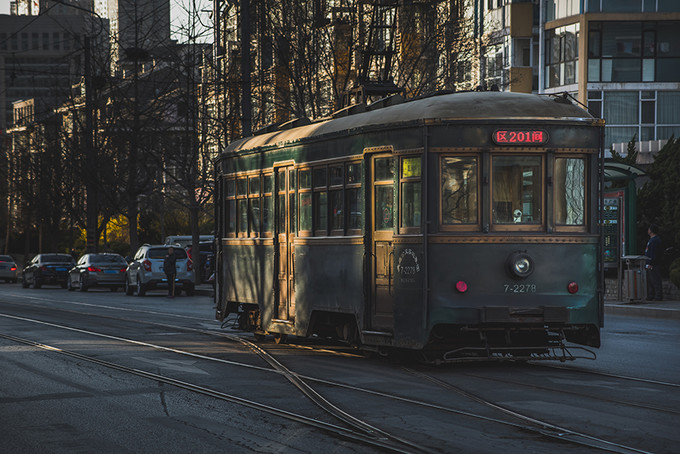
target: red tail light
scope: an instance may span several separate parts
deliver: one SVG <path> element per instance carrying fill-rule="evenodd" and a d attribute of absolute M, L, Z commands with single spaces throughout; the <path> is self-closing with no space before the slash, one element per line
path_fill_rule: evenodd
<path fill-rule="evenodd" d="M 461 293 L 465 293 L 468 289 L 468 286 L 466 282 L 462 281 L 458 281 L 456 284 L 456 290 Z"/>
<path fill-rule="evenodd" d="M 126 272 L 127 269 L 125 268 L 121 268 L 120 271 L 122 273 Z"/>
<path fill-rule="evenodd" d="M 145 270 L 150 272 L 152 269 L 152 265 L 150 261 L 148 260 L 144 260 L 142 263 L 143 266 Z"/>
<path fill-rule="evenodd" d="M 99 272 L 103 271 L 101 269 L 96 267 L 91 266 L 86 269 L 90 272 Z"/>
<path fill-rule="evenodd" d="M 577 292 L 578 292 L 578 284 L 575 282 L 573 281 L 568 284 L 567 289 L 569 293 L 573 294 Z"/>
<path fill-rule="evenodd" d="M 15 271 L 18 269 L 15 267 L 11 267 L 10 269 L 11 271 Z"/>
<path fill-rule="evenodd" d="M 193 264 L 192 260 L 188 260 L 187 263 L 187 271 L 192 271 L 193 269 Z"/>

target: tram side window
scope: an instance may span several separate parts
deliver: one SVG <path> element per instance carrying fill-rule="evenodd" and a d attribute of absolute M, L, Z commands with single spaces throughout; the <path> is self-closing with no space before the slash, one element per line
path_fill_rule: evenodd
<path fill-rule="evenodd" d="M 311 234 L 312 226 L 312 175 L 310 169 L 301 169 L 298 171 L 299 179 L 299 230 L 302 232 L 307 232 L 307 235 Z"/>
<path fill-rule="evenodd" d="M 375 159 L 374 179 L 374 193 L 375 199 L 374 204 L 375 230 L 392 230 L 394 226 L 394 160 L 391 156 L 386 158 L 379 158 Z"/>
<path fill-rule="evenodd" d="M 270 174 L 264 175 L 263 180 L 262 217 L 263 232 L 269 237 L 273 231 L 273 197 L 272 193 L 273 187 L 273 175 Z"/>
<path fill-rule="evenodd" d="M 555 225 L 585 226 L 585 160 L 578 158 L 555 158 L 554 183 L 554 201 Z"/>
<path fill-rule="evenodd" d="M 348 163 L 346 167 L 345 179 L 346 191 L 347 230 L 348 232 L 357 233 L 362 229 L 362 209 L 360 203 L 362 176 L 361 163 Z"/>
<path fill-rule="evenodd" d="M 344 164 L 334 165 L 329 167 L 329 206 L 330 226 L 331 234 L 340 235 L 344 234 L 344 217 L 345 213 L 344 206 L 343 186 L 344 180 L 343 176 L 344 172 Z"/>
<path fill-rule="evenodd" d="M 315 236 L 323 236 L 327 234 L 328 220 L 327 214 L 328 212 L 328 202 L 327 198 L 328 194 L 326 191 L 318 191 L 314 193 L 313 200 L 314 222 L 314 228 Z"/>
<path fill-rule="evenodd" d="M 261 228 L 261 204 L 260 195 L 261 187 L 260 189 L 261 180 L 259 176 L 249 177 L 249 195 L 248 199 L 249 213 L 248 215 L 250 236 L 258 236 Z"/>
<path fill-rule="evenodd" d="M 248 228 L 248 210 L 247 187 L 247 178 L 242 178 L 237 180 L 237 207 L 238 215 L 237 213 L 238 220 L 237 231 L 239 236 L 247 236 Z"/>
<path fill-rule="evenodd" d="M 236 231 L 236 184 L 235 180 L 227 180 L 226 185 L 226 229 L 226 233 L 232 236 Z"/>
<path fill-rule="evenodd" d="M 415 157 L 405 157 L 401 159 L 400 188 L 401 186 L 401 205 L 400 209 L 401 219 L 400 227 L 404 228 L 420 228 L 422 212 L 421 187 L 421 156 Z"/>
<path fill-rule="evenodd" d="M 466 224 L 478 224 L 478 167 L 477 158 L 473 156 L 467 157 L 443 157 L 441 161 L 441 189 L 442 225 Z"/>
<path fill-rule="evenodd" d="M 325 236 L 328 232 L 328 203 L 327 180 L 327 166 L 313 168 L 313 184 L 314 188 L 313 201 L 313 215 L 314 219 L 313 226 L 315 236 Z"/>
<path fill-rule="evenodd" d="M 492 220 L 494 224 L 541 224 L 541 211 L 542 169 L 540 156 L 493 156 L 492 161 Z"/>

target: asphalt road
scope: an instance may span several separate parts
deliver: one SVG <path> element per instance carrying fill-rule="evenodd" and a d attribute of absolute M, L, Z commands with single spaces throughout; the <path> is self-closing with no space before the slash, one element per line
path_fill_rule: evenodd
<path fill-rule="evenodd" d="M 159 291 L 142 298 L 107 291 L 70 292 L 54 287 L 35 290 L 7 284 L 0 287 L 0 451 L 13 453 L 134 452 L 229 452 L 300 453 L 395 452 L 545 453 L 632 452 L 673 453 L 680 442 L 680 321 L 608 315 L 596 361 L 582 360 L 561 364 L 470 364 L 435 367 L 364 357 L 353 349 L 317 339 L 292 339 L 289 345 L 276 345 L 271 338 L 252 346 L 253 336 L 222 326 L 215 320 L 211 298 L 204 296 L 166 298 Z M 268 351 L 281 365 L 269 363 L 257 349 Z M 296 377 L 308 385 L 306 392 L 295 386 Z M 381 446 L 372 440 L 390 440 L 391 446 Z M 342 411 L 354 419 L 343 419 Z"/>

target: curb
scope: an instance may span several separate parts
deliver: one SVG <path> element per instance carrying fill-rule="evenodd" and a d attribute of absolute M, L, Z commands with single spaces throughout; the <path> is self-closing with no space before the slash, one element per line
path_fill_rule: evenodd
<path fill-rule="evenodd" d="M 663 319 L 676 320 L 680 320 L 680 310 L 675 308 L 657 307 L 652 307 L 636 306 L 628 304 L 605 304 L 604 311 L 606 315 L 615 315 L 632 316 Z"/>

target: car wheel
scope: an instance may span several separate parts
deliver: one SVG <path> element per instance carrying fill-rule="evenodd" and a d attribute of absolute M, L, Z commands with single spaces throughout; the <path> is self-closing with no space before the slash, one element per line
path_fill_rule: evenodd
<path fill-rule="evenodd" d="M 129 296 L 131 296 L 133 293 L 133 288 L 130 284 L 128 280 L 128 278 L 126 275 L 125 284 L 125 294 Z"/>
<path fill-rule="evenodd" d="M 83 284 L 82 279 L 79 283 L 79 290 L 82 292 L 87 292 L 88 288 L 87 286 Z"/>
<path fill-rule="evenodd" d="M 41 285 L 39 281 L 35 276 L 31 284 L 31 288 L 36 289 L 40 289 L 41 287 Z"/>
<path fill-rule="evenodd" d="M 73 286 L 72 285 L 70 277 L 67 280 L 66 286 L 68 291 L 73 291 L 75 290 Z"/>
<path fill-rule="evenodd" d="M 67 287 L 67 283 L 65 282 L 63 283 L 61 283 L 61 287 L 62 289 L 66 289 Z"/>
<path fill-rule="evenodd" d="M 140 280 L 138 276 L 137 278 L 136 293 L 135 291 L 136 296 L 144 296 L 146 290 Z"/>
<path fill-rule="evenodd" d="M 23 274 L 22 276 L 22 287 L 24 288 L 28 288 L 29 285 L 27 281 L 25 276 Z"/>
<path fill-rule="evenodd" d="M 193 296 L 195 292 L 195 290 L 194 285 L 190 285 L 192 284 L 185 286 L 185 292 L 187 296 Z"/>

